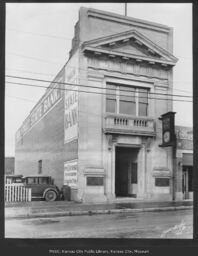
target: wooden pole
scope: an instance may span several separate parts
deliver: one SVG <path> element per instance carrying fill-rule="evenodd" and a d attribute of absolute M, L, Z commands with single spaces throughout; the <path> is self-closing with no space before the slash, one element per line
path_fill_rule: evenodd
<path fill-rule="evenodd" d="M 127 16 L 127 3 L 125 3 L 125 16 Z"/>
<path fill-rule="evenodd" d="M 176 146 L 175 144 L 172 148 L 172 152 L 173 164 L 173 193 L 172 198 L 174 202 L 176 198 L 177 184 L 177 177 L 176 179 L 177 171 L 176 156 Z"/>

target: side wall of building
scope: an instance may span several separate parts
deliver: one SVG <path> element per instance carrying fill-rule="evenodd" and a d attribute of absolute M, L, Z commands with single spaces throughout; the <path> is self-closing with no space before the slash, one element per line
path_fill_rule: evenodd
<path fill-rule="evenodd" d="M 31 175 L 35 175 L 39 174 L 52 176 L 54 178 L 55 184 L 61 188 L 64 183 L 64 162 L 70 160 L 77 159 L 77 151 L 78 149 L 77 138 L 64 144 L 65 130 L 64 132 L 65 114 L 64 108 L 65 102 L 65 86 L 60 83 L 65 83 L 65 66 L 61 71 L 50 86 L 53 89 L 48 88 L 41 99 L 33 109 L 30 114 L 26 119 L 21 127 L 17 132 L 16 136 L 15 155 L 16 160 L 15 165 L 16 174 Z"/>

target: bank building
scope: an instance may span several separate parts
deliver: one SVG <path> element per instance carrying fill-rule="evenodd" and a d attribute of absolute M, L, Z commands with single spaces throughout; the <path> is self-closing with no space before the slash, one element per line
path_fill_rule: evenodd
<path fill-rule="evenodd" d="M 66 185 L 71 188 L 71 200 L 86 202 L 97 202 L 112 201 L 118 198 L 127 198 L 163 200 L 173 200 L 173 194 L 176 199 L 182 199 L 182 188 L 173 179 L 173 170 L 172 147 L 158 147 L 162 142 L 162 124 L 159 117 L 165 113 L 173 111 L 172 93 L 173 89 L 173 69 L 178 59 L 173 56 L 173 29 L 167 26 L 147 21 L 89 8 L 79 8 L 79 19 L 75 26 L 75 31 L 69 59 L 50 85 L 42 97 L 37 103 L 16 133 L 15 169 L 17 173 L 25 175 L 41 173 L 51 175 L 59 187 Z"/>

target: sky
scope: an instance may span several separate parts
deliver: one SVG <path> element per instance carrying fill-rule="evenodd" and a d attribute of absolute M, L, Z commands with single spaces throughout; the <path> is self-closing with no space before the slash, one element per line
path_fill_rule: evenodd
<path fill-rule="evenodd" d="M 6 3 L 6 47 L 5 51 L 6 61 L 6 75 L 40 79 L 52 81 L 56 75 L 67 61 L 69 52 L 71 48 L 71 41 L 74 35 L 74 27 L 78 19 L 78 11 L 81 6 L 94 8 L 119 14 L 124 15 L 125 8 L 124 3 L 24 3 Z M 173 53 L 179 60 L 174 68 L 174 94 L 187 95 L 192 96 L 192 4 L 179 4 L 127 3 L 127 16 L 151 21 L 173 27 L 174 31 Z M 5 156 L 14 156 L 15 138 L 15 133 L 36 103 L 44 93 L 46 89 L 42 88 L 10 84 L 6 82 L 19 82 L 32 84 L 42 86 L 49 86 L 49 82 L 43 84 L 33 81 L 28 82 L 20 80 L 16 78 L 6 77 L 5 94 Z M 173 107 L 176 114 L 176 125 L 192 126 L 192 103 L 182 102 L 174 102 Z"/>

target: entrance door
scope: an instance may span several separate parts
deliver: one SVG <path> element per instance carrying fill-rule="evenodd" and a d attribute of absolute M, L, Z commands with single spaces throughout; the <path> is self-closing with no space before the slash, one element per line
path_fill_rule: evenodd
<path fill-rule="evenodd" d="M 116 177 L 115 184 L 116 192 L 116 196 L 128 196 L 128 162 L 123 159 L 122 160 L 119 156 L 116 160 Z"/>
<path fill-rule="evenodd" d="M 184 199 L 190 199 L 190 195 L 192 192 L 192 167 L 190 166 L 183 166 L 182 184 L 182 192 L 183 190 Z"/>
<path fill-rule="evenodd" d="M 129 188 L 130 194 L 132 197 L 136 197 L 137 195 L 137 191 L 138 177 L 137 173 L 138 167 L 136 162 L 132 162 L 131 160 L 129 172 L 130 177 L 129 182 Z"/>
<path fill-rule="evenodd" d="M 135 196 L 137 193 L 137 159 L 138 149 L 136 148 L 121 147 L 117 147 L 116 150 L 115 181 L 115 193 L 116 197 L 120 197 Z"/>

